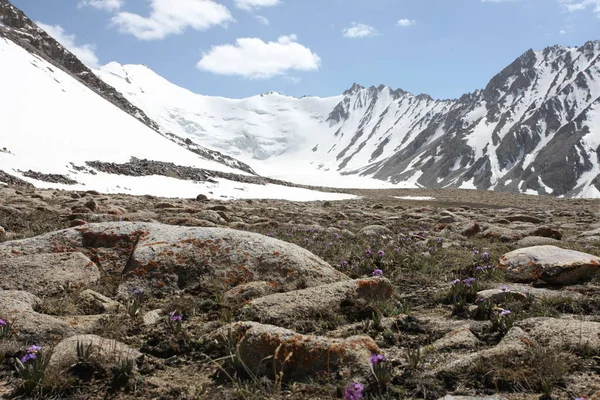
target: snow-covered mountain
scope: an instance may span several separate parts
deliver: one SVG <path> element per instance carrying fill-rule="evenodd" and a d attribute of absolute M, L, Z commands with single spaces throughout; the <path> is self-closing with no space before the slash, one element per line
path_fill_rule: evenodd
<path fill-rule="evenodd" d="M 155 122 L 111 87 L 99 79 L 74 56 L 34 24 L 20 11 L 5 0 L 0 1 L 0 182 L 11 183 L 24 181 L 39 187 L 52 187 L 79 190 L 96 190 L 136 194 L 151 194 L 176 197 L 195 197 L 200 193 L 213 197 L 270 197 L 300 200 L 351 197 L 334 193 L 322 193 L 288 185 L 256 175 L 249 166 L 233 158 L 199 145 L 199 139 L 180 137 L 159 127 Z"/>
<path fill-rule="evenodd" d="M 207 147 L 225 152 L 250 164 L 260 173 L 305 183 L 315 183 L 315 179 L 340 182 L 339 175 L 372 177 L 406 187 L 460 187 L 579 197 L 600 197 L 600 41 L 595 41 L 576 48 L 554 46 L 541 51 L 529 50 L 493 78 L 485 88 L 453 100 L 435 100 L 426 95 L 416 95 L 384 86 L 365 88 L 355 84 L 340 96 L 325 98 L 310 97 L 298 98 L 271 93 L 240 100 L 198 95 L 169 82 L 144 66 L 111 63 L 94 72 L 154 119 L 163 129 L 181 136 L 199 140 Z"/>

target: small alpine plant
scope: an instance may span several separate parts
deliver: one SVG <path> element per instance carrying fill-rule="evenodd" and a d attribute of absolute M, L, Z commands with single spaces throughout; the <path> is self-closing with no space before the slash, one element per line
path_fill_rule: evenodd
<path fill-rule="evenodd" d="M 182 328 L 182 323 L 183 317 L 180 313 L 176 311 L 173 311 L 168 314 L 167 319 L 167 325 L 169 329 L 176 333 L 177 333 L 181 332 Z"/>
<path fill-rule="evenodd" d="M 31 393 L 43 381 L 50 358 L 50 354 L 44 353 L 42 347 L 37 345 L 32 345 L 27 349 L 25 354 L 23 357 L 15 359 L 17 374 L 22 381 L 21 386 L 27 393 Z"/>
<path fill-rule="evenodd" d="M 371 370 L 377 382 L 380 387 L 384 387 L 391 382 L 392 375 L 391 366 L 383 354 L 375 354 L 370 357 L 370 362 Z"/>
<path fill-rule="evenodd" d="M 11 335 L 12 331 L 9 322 L 3 319 L 0 319 L 0 339 L 6 338 L 7 337 Z"/>

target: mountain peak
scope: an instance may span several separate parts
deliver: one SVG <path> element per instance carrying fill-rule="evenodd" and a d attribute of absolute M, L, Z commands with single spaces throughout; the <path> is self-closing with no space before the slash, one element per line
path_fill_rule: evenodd
<path fill-rule="evenodd" d="M 361 90 L 365 89 L 365 88 L 357 83 L 353 83 L 353 84 L 350 89 L 347 90 L 343 92 L 343 95 L 349 95 L 354 94 L 360 91 Z"/>

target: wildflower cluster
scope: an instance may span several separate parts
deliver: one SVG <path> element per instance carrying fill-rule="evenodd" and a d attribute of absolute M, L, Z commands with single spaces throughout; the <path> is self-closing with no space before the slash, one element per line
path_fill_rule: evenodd
<path fill-rule="evenodd" d="M 358 383 L 353 383 L 346 387 L 343 398 L 345 400 L 362 400 L 364 397 L 363 393 L 364 391 L 364 387 L 362 384 Z"/>
<path fill-rule="evenodd" d="M 26 354 L 19 359 L 15 359 L 17 374 L 22 380 L 21 384 L 24 390 L 28 392 L 32 391 L 43 381 L 50 358 L 50 354 L 42 354 L 42 347 L 37 345 L 32 345 L 26 350 Z"/>
<path fill-rule="evenodd" d="M 454 307 L 455 312 L 460 312 L 464 311 L 466 304 L 474 300 L 478 291 L 478 287 L 476 279 L 471 277 L 462 280 L 458 279 L 453 280 L 447 299 Z"/>

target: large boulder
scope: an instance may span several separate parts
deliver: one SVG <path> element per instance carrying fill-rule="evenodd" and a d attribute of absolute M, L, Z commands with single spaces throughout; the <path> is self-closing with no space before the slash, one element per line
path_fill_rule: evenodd
<path fill-rule="evenodd" d="M 531 282 L 541 280 L 550 284 L 563 285 L 574 284 L 592 277 L 594 273 L 600 270 L 600 258 L 589 254 L 548 245 L 523 248 L 507 253 L 500 257 L 500 262 L 497 267 L 505 272 L 508 279 L 517 282 Z"/>
<path fill-rule="evenodd" d="M 215 341 L 225 348 L 225 352 L 237 351 L 240 358 L 250 369 L 260 375 L 265 374 L 273 376 L 274 367 L 273 362 L 277 362 L 277 371 L 282 365 L 284 360 L 289 357 L 283 368 L 284 379 L 297 379 L 310 378 L 314 379 L 325 378 L 330 374 L 342 375 L 347 377 L 358 376 L 366 377 L 370 375 L 369 359 L 371 355 L 381 353 L 377 345 L 369 336 L 356 336 L 343 339 L 334 339 L 325 337 L 299 334 L 294 331 L 270 325 L 265 325 L 254 322 L 237 322 L 221 328 L 215 332 L 210 334 L 209 340 Z"/>
<path fill-rule="evenodd" d="M 384 301 L 389 299 L 393 292 L 392 283 L 386 278 L 367 278 L 333 283 L 282 293 L 277 293 L 251 300 L 242 308 L 242 318 L 249 320 L 253 320 L 290 328 L 297 328 L 297 324 L 302 324 L 307 320 L 316 320 L 324 318 L 332 314 L 342 314 L 344 304 L 355 304 L 362 300 L 367 302 L 374 301 Z"/>
<path fill-rule="evenodd" d="M 86 285 L 97 281 L 100 277 L 100 272 L 97 267 L 90 259 L 80 252 L 70 252 L 66 253 L 42 254 L 32 254 L 0 259 L 0 288 L 6 290 L 24 290 L 36 294 L 40 294 L 56 292 L 67 284 Z"/>
<path fill-rule="evenodd" d="M 197 287 L 210 280 L 232 287 L 254 281 L 267 281 L 278 290 L 287 291 L 350 279 L 310 252 L 296 245 L 262 235 L 225 228 L 186 227 L 149 223 L 110 222 L 87 225 L 55 232 L 24 240 L 0 243 L 0 259 L 40 253 L 57 253 L 80 252 L 94 260 L 103 270 L 123 274 L 137 285 L 147 285 L 146 289 L 175 290 Z"/>

